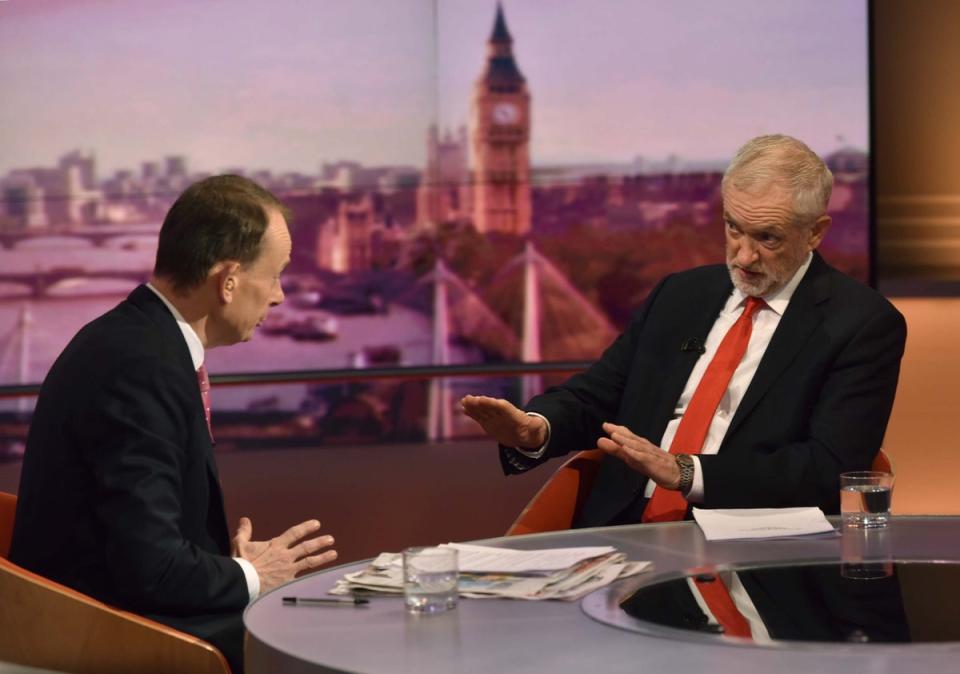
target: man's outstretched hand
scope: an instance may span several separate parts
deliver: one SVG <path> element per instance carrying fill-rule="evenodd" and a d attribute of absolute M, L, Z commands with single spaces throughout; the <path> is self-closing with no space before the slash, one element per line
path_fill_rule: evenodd
<path fill-rule="evenodd" d="M 547 441 L 547 424 L 542 418 L 528 415 L 506 400 L 482 396 L 467 395 L 460 400 L 464 412 L 480 424 L 486 434 L 502 445 L 536 450 Z"/>
<path fill-rule="evenodd" d="M 675 490 L 679 489 L 680 471 L 674 455 L 664 451 L 644 438 L 636 435 L 627 427 L 609 423 L 603 423 L 603 430 L 610 436 L 600 438 L 597 443 L 598 448 L 624 461 L 631 469 L 649 477 L 659 486 L 668 489 Z"/>
<path fill-rule="evenodd" d="M 249 561 L 255 568 L 260 580 L 260 592 L 264 593 L 294 578 L 299 574 L 309 572 L 336 559 L 337 555 L 335 550 L 320 551 L 332 545 L 334 541 L 333 536 L 316 536 L 321 526 L 319 521 L 311 520 L 295 525 L 282 534 L 268 541 L 251 541 L 252 533 L 252 524 L 250 518 L 242 517 L 233 542 L 233 554 Z"/>

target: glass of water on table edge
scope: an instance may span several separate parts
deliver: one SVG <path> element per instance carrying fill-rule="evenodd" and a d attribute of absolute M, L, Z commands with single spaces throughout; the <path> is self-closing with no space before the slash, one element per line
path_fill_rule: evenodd
<path fill-rule="evenodd" d="M 889 521 L 894 477 L 892 473 L 872 471 L 843 472 L 840 476 L 840 493 L 842 522 L 844 527 L 857 528 L 872 528 L 886 526 Z"/>

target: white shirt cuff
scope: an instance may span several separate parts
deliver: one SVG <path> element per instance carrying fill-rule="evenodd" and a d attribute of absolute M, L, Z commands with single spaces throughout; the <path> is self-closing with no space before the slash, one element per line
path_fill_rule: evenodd
<path fill-rule="evenodd" d="M 694 503 L 702 503 L 704 490 L 702 471 L 698 455 L 690 455 L 693 463 L 694 472 L 693 479 L 689 492 L 685 495 L 685 499 L 689 502 Z"/>
<path fill-rule="evenodd" d="M 245 576 L 249 597 L 249 603 L 251 603 L 260 595 L 260 580 L 257 571 L 251 562 L 243 558 L 235 557 L 233 559 L 239 564 Z"/>
<path fill-rule="evenodd" d="M 529 416 L 538 417 L 544 421 L 546 425 L 546 438 L 544 443 L 536 450 L 532 450 L 515 447 L 514 449 L 521 454 L 529 458 L 536 459 L 541 458 L 545 451 L 549 443 L 551 432 L 551 428 L 549 420 L 542 415 L 534 412 L 525 412 Z"/>

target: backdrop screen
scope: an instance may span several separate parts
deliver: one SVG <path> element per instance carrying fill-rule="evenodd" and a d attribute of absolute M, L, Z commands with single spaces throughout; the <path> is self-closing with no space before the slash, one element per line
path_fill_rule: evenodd
<path fill-rule="evenodd" d="M 593 359 L 613 339 L 654 284 L 667 272 L 723 260 L 719 186 L 722 171 L 739 144 L 760 133 L 781 132 L 801 138 L 826 159 L 837 177 L 830 210 L 835 222 L 822 249 L 829 262 L 866 282 L 869 268 L 867 16 L 864 0 L 685 0 L 570 0 L 560 3 L 522 0 L 425 0 L 314 2 L 295 0 L 11 0 L 0 5 L 0 385 L 39 383 L 66 342 L 83 324 L 116 304 L 151 272 L 157 232 L 167 209 L 188 183 L 217 172 L 244 174 L 278 194 L 293 210 L 294 260 L 283 280 L 286 296 L 250 342 L 208 353 L 211 373 Z M 305 426 L 346 400 L 407 417 L 407 427 L 424 430 L 431 422 L 426 384 L 421 405 L 374 388 L 331 391 L 302 385 L 225 391 L 215 405 L 222 414 L 297 416 Z M 502 395 L 506 383 L 463 384 Z M 23 401 L 7 401 L 2 409 L 22 411 Z M 413 411 L 397 412 L 398 397 Z"/>

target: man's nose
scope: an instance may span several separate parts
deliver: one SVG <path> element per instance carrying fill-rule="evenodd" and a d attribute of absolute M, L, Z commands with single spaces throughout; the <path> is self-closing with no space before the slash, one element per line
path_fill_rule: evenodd
<path fill-rule="evenodd" d="M 759 257 L 756 243 L 751 240 L 747 237 L 742 237 L 739 242 L 739 247 L 737 253 L 736 260 L 738 264 L 743 267 L 748 267 L 754 264 Z"/>

